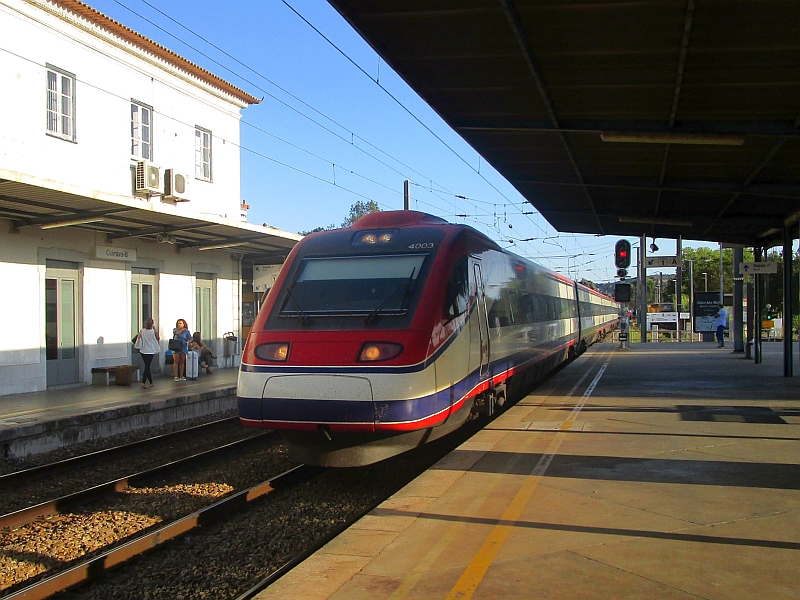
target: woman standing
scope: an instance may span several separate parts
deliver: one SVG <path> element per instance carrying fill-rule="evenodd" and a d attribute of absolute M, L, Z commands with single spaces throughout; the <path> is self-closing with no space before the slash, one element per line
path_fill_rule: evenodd
<path fill-rule="evenodd" d="M 177 319 L 176 326 L 173 330 L 173 338 L 181 342 L 181 350 L 173 352 L 174 361 L 173 365 L 174 381 L 186 380 L 185 371 L 186 359 L 188 352 L 188 342 L 192 336 L 188 329 L 188 325 L 184 319 Z"/>
<path fill-rule="evenodd" d="M 140 331 L 137 337 L 137 342 L 144 364 L 144 369 L 141 388 L 154 387 L 151 371 L 151 365 L 154 357 L 160 350 L 159 342 L 160 338 L 154 326 L 154 320 L 148 317 L 145 322 L 145 328 Z M 149 379 L 149 387 L 147 384 Z"/>

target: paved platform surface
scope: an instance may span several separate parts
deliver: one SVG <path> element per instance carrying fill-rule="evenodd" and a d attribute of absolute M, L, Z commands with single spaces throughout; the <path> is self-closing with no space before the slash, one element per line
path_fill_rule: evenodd
<path fill-rule="evenodd" d="M 713 344 L 640 344 L 625 352 L 609 344 L 597 345 L 347 531 L 257 596 L 259 600 L 288 597 L 305 599 L 496 598 L 797 599 L 800 594 L 800 378 L 783 378 L 780 344 L 765 344 L 765 364 L 757 365 Z"/>
<path fill-rule="evenodd" d="M 25 456 L 30 451 L 47 451 L 61 444 L 110 435 L 134 428 L 161 424 L 166 420 L 183 417 L 190 418 L 198 413 L 216 411 L 226 403 L 234 408 L 238 368 L 217 369 L 211 375 L 202 374 L 199 379 L 175 382 L 171 377 L 156 378 L 154 388 L 143 389 L 138 381 L 128 386 L 83 385 L 57 388 L 41 392 L 0 396 L 0 440 L 5 456 Z"/>

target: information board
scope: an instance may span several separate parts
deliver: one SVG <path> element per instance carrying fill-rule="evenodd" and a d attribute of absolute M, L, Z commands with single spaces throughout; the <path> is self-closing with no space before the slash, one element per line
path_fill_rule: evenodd
<path fill-rule="evenodd" d="M 695 292 L 694 303 L 694 332 L 716 332 L 715 320 L 719 308 L 719 292 Z"/>

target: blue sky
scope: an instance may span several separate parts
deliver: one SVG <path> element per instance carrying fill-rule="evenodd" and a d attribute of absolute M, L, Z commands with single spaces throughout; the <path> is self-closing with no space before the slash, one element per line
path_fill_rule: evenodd
<path fill-rule="evenodd" d="M 326 1 L 320 0 L 287 0 L 292 7 L 335 45 L 336 49 L 281 0 L 212 2 L 205 0 L 88 0 L 91 6 L 264 100 L 242 111 L 242 199 L 250 204 L 249 220 L 294 232 L 341 223 L 355 201 L 373 199 L 385 210 L 403 208 L 403 180 L 411 180 L 412 208 L 477 227 L 508 249 L 574 278 L 609 281 L 616 275 L 612 257 L 615 238 L 557 233 L 537 212 L 532 206 L 434 113 L 377 55 Z M 674 254 L 675 241 L 659 240 L 660 255 Z"/>

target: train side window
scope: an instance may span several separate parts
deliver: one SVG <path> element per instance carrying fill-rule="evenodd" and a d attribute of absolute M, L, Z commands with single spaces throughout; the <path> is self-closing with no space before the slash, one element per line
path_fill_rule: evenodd
<path fill-rule="evenodd" d="M 489 324 L 490 328 L 495 328 L 506 327 L 512 324 L 510 310 L 509 295 L 507 290 L 502 289 L 500 293 L 499 297 L 493 302 L 489 310 L 488 315 Z"/>
<path fill-rule="evenodd" d="M 446 290 L 445 309 L 445 313 L 450 320 L 462 314 L 467 310 L 469 289 L 468 282 L 468 261 L 466 257 L 458 260 L 454 267 Z"/>
<path fill-rule="evenodd" d="M 536 321 L 533 297 L 530 294 L 524 293 L 520 295 L 520 301 L 521 309 L 524 315 L 524 319 L 526 323 L 535 323 Z"/>

